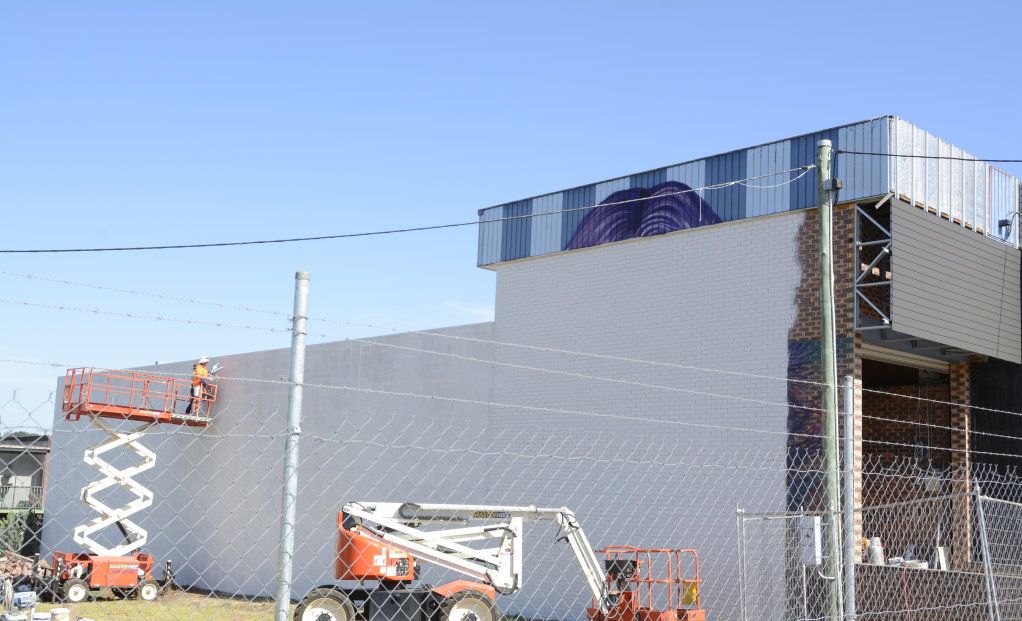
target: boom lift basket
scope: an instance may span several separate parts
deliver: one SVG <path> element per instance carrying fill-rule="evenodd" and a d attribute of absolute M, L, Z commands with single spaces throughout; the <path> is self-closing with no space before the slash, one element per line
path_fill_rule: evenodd
<path fill-rule="evenodd" d="M 618 594 L 617 605 L 607 614 L 601 613 L 595 605 L 587 610 L 588 616 L 592 621 L 703 621 L 706 617 L 701 605 L 700 588 L 701 584 L 698 555 L 696 549 L 671 549 L 641 548 L 630 546 L 611 546 L 602 550 L 610 592 Z"/>

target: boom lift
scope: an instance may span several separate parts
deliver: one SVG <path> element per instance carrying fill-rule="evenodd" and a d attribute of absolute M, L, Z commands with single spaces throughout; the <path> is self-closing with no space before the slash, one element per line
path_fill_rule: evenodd
<path fill-rule="evenodd" d="M 153 504 L 154 493 L 134 478 L 156 466 L 156 453 L 141 444 L 140 440 L 145 433 L 162 424 L 206 427 L 210 422 L 210 410 L 216 398 L 216 385 L 209 385 L 209 391 L 198 398 L 197 409 L 191 414 L 181 413 L 192 400 L 189 380 L 132 371 L 107 371 L 80 368 L 67 370 L 63 394 L 62 410 L 69 422 L 87 418 L 92 426 L 104 432 L 109 437 L 84 452 L 84 461 L 104 475 L 101 479 L 89 483 L 82 488 L 81 500 L 100 515 L 75 527 L 72 538 L 87 551 L 79 553 L 55 552 L 53 587 L 67 602 L 77 603 L 86 600 L 91 590 L 108 587 L 125 596 L 136 595 L 147 602 L 156 599 L 162 588 L 152 577 L 153 557 L 139 551 L 148 541 L 148 532 L 130 518 Z M 122 506 L 112 507 L 99 497 L 118 486 L 134 497 Z M 118 468 L 105 455 L 118 449 L 128 451 L 140 460 L 133 465 Z M 110 546 L 97 540 L 96 535 L 115 525 L 125 539 L 122 543 Z M 110 419 L 143 423 L 131 431 L 123 431 L 104 422 Z M 164 585 L 172 580 L 169 561 L 164 570 Z"/>
<path fill-rule="evenodd" d="M 359 587 L 328 585 L 317 587 L 304 597 L 294 612 L 294 621 L 500 621 L 495 602 L 497 594 L 511 594 L 523 589 L 522 548 L 523 524 L 542 520 L 553 522 L 574 553 L 594 603 L 589 616 L 594 621 L 614 620 L 625 600 L 615 588 L 571 509 L 522 506 L 374 502 L 362 501 L 345 504 L 338 516 L 338 533 L 335 578 L 340 581 L 359 581 Z M 469 577 L 436 586 L 410 586 L 418 577 L 417 558 Z M 661 617 L 640 621 L 672 621 L 666 611 Z M 696 621 L 696 616 L 689 619 L 677 614 L 674 621 Z M 376 588 L 367 588 L 364 581 L 378 581 Z"/>

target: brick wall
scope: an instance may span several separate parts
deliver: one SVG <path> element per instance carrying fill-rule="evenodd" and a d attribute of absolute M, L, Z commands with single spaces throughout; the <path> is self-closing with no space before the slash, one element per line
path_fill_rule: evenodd
<path fill-rule="evenodd" d="M 859 564 L 856 571 L 857 613 L 863 618 L 879 621 L 904 621 L 908 619 L 916 619 L 930 621 L 989 621 L 985 576 L 981 573 L 924 570 Z M 999 587 L 1017 593 L 1022 584 L 1022 579 L 998 577 Z"/>
<path fill-rule="evenodd" d="M 794 293 L 798 317 L 789 330 L 789 347 L 792 352 L 788 376 L 795 380 L 819 381 L 821 377 L 819 354 L 821 305 L 820 301 L 819 210 L 809 209 L 798 235 L 798 256 L 802 269 L 800 282 Z M 854 203 L 835 206 L 833 217 L 833 251 L 835 326 L 837 340 L 838 406 L 840 410 L 843 397 L 841 386 L 844 376 L 851 375 L 854 379 L 853 396 L 856 410 L 861 410 L 861 359 L 857 353 L 861 337 L 854 332 L 853 317 L 854 245 Z M 821 413 L 807 408 L 820 408 L 820 388 L 811 389 L 794 380 L 789 387 L 789 401 L 793 406 L 789 415 L 792 431 L 818 436 L 822 430 Z M 853 432 L 855 460 L 854 471 L 857 504 L 861 502 L 862 418 L 856 415 Z M 790 444 L 797 445 L 807 442 L 793 434 Z M 800 351 L 813 352 L 797 361 L 795 353 Z M 861 525 L 857 519 L 856 530 L 861 533 Z M 798 506 L 809 499 L 799 498 Z M 843 425 L 839 410 L 839 429 Z"/>
<path fill-rule="evenodd" d="M 820 335 L 820 295 L 819 272 L 820 261 L 819 252 L 819 209 L 809 209 L 804 212 L 806 217 L 798 235 L 797 248 L 799 261 L 802 267 L 801 280 L 795 292 L 798 316 L 789 333 L 790 340 L 818 340 Z M 836 206 L 833 213 L 833 231 L 834 295 L 836 319 L 836 330 L 839 340 L 853 337 L 853 314 L 854 214 L 854 205 L 845 204 Z M 853 356 L 849 354 L 843 359 L 839 359 L 839 376 L 853 371 Z"/>
<path fill-rule="evenodd" d="M 946 383 L 926 386 L 905 386 L 883 387 L 883 391 L 892 395 L 864 392 L 862 404 L 864 416 L 871 417 L 866 419 L 862 437 L 866 453 L 888 460 L 918 457 L 932 459 L 943 466 L 948 463 L 948 451 L 935 451 L 925 455 L 913 446 L 951 447 L 951 435 L 947 428 L 951 421 L 951 410 L 947 405 L 900 397 L 896 395 L 946 401 L 951 397 L 949 387 Z M 926 428 L 918 423 L 936 426 Z M 894 446 L 888 443 L 897 443 L 905 446 Z"/>

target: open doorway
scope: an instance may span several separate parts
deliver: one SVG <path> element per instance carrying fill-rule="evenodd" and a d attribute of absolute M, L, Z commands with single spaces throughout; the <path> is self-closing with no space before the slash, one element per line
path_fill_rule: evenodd
<path fill-rule="evenodd" d="M 888 502 L 897 499 L 872 497 L 881 491 L 871 489 L 869 473 L 886 470 L 917 473 L 923 481 L 927 474 L 943 472 L 951 465 L 951 440 L 950 378 L 948 373 L 864 358 L 862 366 L 863 389 L 862 398 L 862 446 L 864 470 L 867 475 L 863 490 L 865 503 Z M 884 486 L 889 493 L 890 487 Z"/>

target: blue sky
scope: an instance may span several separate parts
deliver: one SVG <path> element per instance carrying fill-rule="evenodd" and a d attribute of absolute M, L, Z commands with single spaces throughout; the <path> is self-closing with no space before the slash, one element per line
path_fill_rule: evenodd
<path fill-rule="evenodd" d="M 1017 24 L 1022 16 L 1018 3 L 743 3 L 601 2 L 525 3 L 113 2 L 6 2 L 0 6 L 0 246 L 11 248 L 173 243 L 325 234 L 471 220 L 480 207 L 871 117 L 894 113 L 984 157 L 1022 157 Z M 289 311 L 295 270 L 312 272 L 311 313 L 336 319 L 419 328 L 486 320 L 493 314 L 494 274 L 475 267 L 476 230 L 466 229 L 297 245 L 143 253 L 0 256 L 0 269 Z M 0 304 L 0 357 L 115 367 L 288 346 L 287 334 L 133 320 Z M 0 298 L 283 328 L 283 319 L 0 276 Z M 0 402 L 15 387 L 28 403 L 46 397 L 58 369 L 0 364 Z M 323 324 L 317 328 L 343 338 L 373 331 Z"/>

